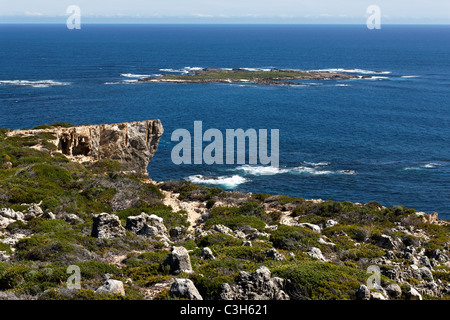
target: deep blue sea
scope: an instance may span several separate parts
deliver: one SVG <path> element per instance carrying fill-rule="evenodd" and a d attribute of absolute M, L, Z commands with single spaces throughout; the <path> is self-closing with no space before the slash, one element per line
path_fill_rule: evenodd
<path fill-rule="evenodd" d="M 149 176 L 155 180 L 183 179 L 200 180 L 204 183 L 218 183 L 228 189 L 357 202 L 377 201 L 386 206 L 401 204 L 428 213 L 436 211 L 441 218 L 450 219 L 450 26 L 403 26 L 383 25 L 381 30 L 370 30 L 363 25 L 83 25 L 81 30 L 68 30 L 65 25 L 0 25 L 0 127 L 25 128 L 56 122 L 69 122 L 75 124 L 96 124 L 161 119 L 165 130 L 156 154 L 149 165 Z M 184 128 L 193 133 L 194 121 L 202 121 L 204 130 L 215 127 L 225 133 L 225 129 L 279 129 L 280 165 L 279 169 L 240 165 L 176 165 L 171 162 L 171 151 L 177 142 L 170 141 L 174 129 Z M 205 84 L 135 83 L 139 76 L 182 72 L 196 67 L 207 68 L 270 68 L 312 70 L 323 69 L 350 69 L 358 75 L 370 75 L 372 79 L 310 81 L 307 86 L 269 86 L 245 84 Z"/>

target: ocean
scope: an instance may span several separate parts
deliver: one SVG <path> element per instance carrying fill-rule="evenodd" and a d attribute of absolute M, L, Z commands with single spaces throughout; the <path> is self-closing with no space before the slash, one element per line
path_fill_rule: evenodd
<path fill-rule="evenodd" d="M 450 219 L 450 26 L 385 25 L 379 30 L 370 30 L 364 25 L 82 25 L 82 30 L 68 30 L 65 25 L 0 25 L 0 128 L 28 128 L 48 123 L 96 124 L 161 119 L 165 131 L 148 171 L 153 180 L 185 179 L 210 185 L 218 185 L 229 190 L 283 194 L 311 199 L 362 202 L 376 201 L 386 206 L 401 205 L 429 213 L 438 212 L 440 218 Z M 193 132 L 194 121 L 202 121 L 204 129 L 279 129 L 279 168 L 256 165 L 175 165 L 171 160 L 171 150 L 178 143 L 170 140 L 172 132 L 180 127 Z M 270 86 L 246 84 L 209 83 L 205 84 L 137 83 L 140 77 L 161 74 L 181 74 L 193 68 L 268 68 L 314 70 L 330 70 L 372 76 L 368 79 L 306 81 L 306 86 Z"/>

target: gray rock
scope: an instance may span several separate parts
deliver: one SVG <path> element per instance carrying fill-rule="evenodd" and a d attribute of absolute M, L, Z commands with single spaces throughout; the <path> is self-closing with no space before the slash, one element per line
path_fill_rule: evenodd
<path fill-rule="evenodd" d="M 212 230 L 225 234 L 233 235 L 233 230 L 223 225 L 219 224 L 218 225 L 214 225 L 211 227 L 211 231 Z"/>
<path fill-rule="evenodd" d="M 420 268 L 419 268 L 422 279 L 423 279 L 427 281 L 434 281 L 432 273 L 430 269 L 426 267 L 422 267 Z"/>
<path fill-rule="evenodd" d="M 398 241 L 387 235 L 382 234 L 379 239 L 376 245 L 382 248 L 390 250 L 397 250 L 399 246 L 399 245 Z"/>
<path fill-rule="evenodd" d="M 171 286 L 170 289 L 169 293 L 171 297 L 186 298 L 184 299 L 195 300 L 203 300 L 202 296 L 200 294 L 192 281 L 188 279 L 175 279 L 175 280 Z"/>
<path fill-rule="evenodd" d="M 278 252 L 275 248 L 272 248 L 265 252 L 265 254 L 267 257 L 277 261 L 280 261 L 285 259 L 285 256 Z"/>
<path fill-rule="evenodd" d="M 286 300 L 290 297 L 284 292 L 285 280 L 277 277 L 271 278 L 271 271 L 264 266 L 262 266 L 252 273 L 248 273 L 244 271 L 241 271 L 238 276 L 235 284 L 231 285 L 224 283 L 221 287 L 220 300 L 273 300 L 277 299 L 282 300 Z"/>
<path fill-rule="evenodd" d="M 317 233 L 321 233 L 321 229 L 320 226 L 310 223 L 299 223 L 296 225 L 300 227 L 304 227 L 308 228 Z"/>
<path fill-rule="evenodd" d="M 103 284 L 103 285 L 96 290 L 97 293 L 110 294 L 119 294 L 125 296 L 125 292 L 123 284 L 123 282 L 118 280 L 108 279 Z"/>
<path fill-rule="evenodd" d="M 56 216 L 59 219 L 61 219 L 72 225 L 82 223 L 83 221 L 78 215 L 74 214 L 67 213 L 63 213 Z"/>
<path fill-rule="evenodd" d="M 410 287 L 409 291 L 406 294 L 407 301 L 408 300 L 422 300 L 422 296 L 415 288 L 411 287 Z"/>
<path fill-rule="evenodd" d="M 370 300 L 388 300 L 382 293 L 378 292 L 371 292 L 370 295 Z"/>
<path fill-rule="evenodd" d="M 23 221 L 24 219 L 25 218 L 23 213 L 18 211 L 16 211 L 10 208 L 4 208 L 0 209 L 0 217 L 9 218 L 7 219 L 15 220 L 19 220 Z"/>
<path fill-rule="evenodd" d="M 92 229 L 91 236 L 101 239 L 108 239 L 124 237 L 126 233 L 124 228 L 122 226 L 120 220 L 117 215 L 105 213 L 101 213 L 93 216 L 93 225 Z"/>
<path fill-rule="evenodd" d="M 177 227 L 172 228 L 169 232 L 170 237 L 174 238 L 178 238 L 182 236 L 183 235 L 185 231 L 185 227 L 181 226 L 177 226 Z"/>
<path fill-rule="evenodd" d="M 252 246 L 252 242 L 250 241 L 243 241 L 242 246 L 250 246 L 251 247 Z"/>
<path fill-rule="evenodd" d="M 398 298 L 402 295 L 402 291 L 399 285 L 394 283 L 392 283 L 385 287 L 386 291 L 391 298 Z"/>
<path fill-rule="evenodd" d="M 326 227 L 331 227 L 337 225 L 338 223 L 337 221 L 330 219 L 326 221 L 325 226 Z"/>
<path fill-rule="evenodd" d="M 362 284 L 358 289 L 356 293 L 356 299 L 359 300 L 370 300 L 371 296 L 370 291 L 366 286 Z"/>
<path fill-rule="evenodd" d="M 189 273 L 193 273 L 189 254 L 187 250 L 183 247 L 175 247 L 174 245 L 171 252 L 163 263 L 163 266 L 167 266 L 170 267 L 170 272 L 175 275 L 179 274 L 183 272 Z"/>
<path fill-rule="evenodd" d="M 52 212 L 45 212 L 42 217 L 47 219 L 52 220 L 56 219 L 56 217 L 54 213 Z"/>
<path fill-rule="evenodd" d="M 214 260 L 216 259 L 212 252 L 210 248 L 206 247 L 205 246 L 202 250 L 201 255 L 202 259 L 207 260 Z"/>
<path fill-rule="evenodd" d="M 45 213 L 43 211 L 38 204 L 32 204 L 27 210 L 27 212 L 25 216 L 25 220 L 30 220 L 37 217 L 41 216 Z"/>
<path fill-rule="evenodd" d="M 437 249 L 432 252 L 432 258 L 441 263 L 447 262 L 449 260 L 447 255 L 442 252 L 441 250 Z"/>
<path fill-rule="evenodd" d="M 327 260 L 323 255 L 320 249 L 316 247 L 312 247 L 306 254 L 321 261 L 326 262 Z"/>

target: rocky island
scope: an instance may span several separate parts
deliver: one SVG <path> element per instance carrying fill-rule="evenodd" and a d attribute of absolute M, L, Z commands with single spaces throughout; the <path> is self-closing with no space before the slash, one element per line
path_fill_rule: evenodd
<path fill-rule="evenodd" d="M 450 299 L 450 222 L 439 219 L 437 213 L 428 214 L 401 206 L 386 207 L 376 202 L 356 203 L 224 190 L 182 181 L 157 182 L 149 178 L 144 169 L 154 154 L 163 129 L 158 119 L 142 122 L 95 126 L 47 125 L 28 130 L 0 129 L 0 299 L 45 300 L 73 300 L 128 299 L 165 300 L 169 299 L 212 300 L 324 300 L 328 299 L 397 300 Z M 71 273 L 78 270 L 80 282 L 74 283 Z M 379 271 L 379 281 L 369 282 L 375 271 Z"/>
<path fill-rule="evenodd" d="M 303 71 L 287 69 L 286 70 L 276 69 L 261 69 L 251 70 L 239 68 L 231 69 L 206 68 L 198 70 L 190 70 L 187 74 L 179 75 L 169 75 L 167 74 L 159 76 L 147 77 L 139 79 L 140 82 L 160 82 L 183 83 L 250 83 L 266 85 L 301 85 L 301 82 L 295 82 L 295 80 L 317 80 L 340 79 L 350 79 L 359 78 L 359 76 L 343 73 L 339 73 L 324 71 Z"/>

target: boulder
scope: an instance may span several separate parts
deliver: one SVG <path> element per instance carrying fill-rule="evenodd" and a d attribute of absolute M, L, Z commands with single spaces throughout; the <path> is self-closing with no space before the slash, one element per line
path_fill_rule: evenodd
<path fill-rule="evenodd" d="M 169 295 L 172 297 L 182 298 L 192 300 L 203 300 L 202 296 L 200 294 L 192 281 L 188 279 L 175 279 L 170 288 Z"/>
<path fill-rule="evenodd" d="M 308 228 L 317 233 L 321 233 L 321 229 L 319 225 L 317 225 L 310 223 L 299 223 L 296 225 L 300 227 L 304 227 Z"/>
<path fill-rule="evenodd" d="M 130 231 L 139 235 L 150 237 L 159 237 L 164 239 L 167 243 L 169 240 L 169 234 L 162 218 L 153 214 L 149 215 L 143 212 L 137 216 L 131 216 L 127 218 L 126 225 L 126 229 Z"/>
<path fill-rule="evenodd" d="M 170 272 L 175 275 L 179 274 L 183 272 L 189 273 L 193 273 L 189 254 L 187 250 L 183 247 L 175 247 L 174 245 L 171 252 L 163 263 L 163 266 L 167 266 L 170 268 Z"/>
<path fill-rule="evenodd" d="M 359 300 L 370 300 L 371 296 L 370 291 L 366 286 L 362 284 L 360 286 L 356 292 L 356 299 Z"/>
<path fill-rule="evenodd" d="M 91 236 L 101 239 L 108 239 L 124 237 L 126 233 L 124 228 L 122 226 L 120 220 L 117 215 L 105 213 L 100 213 L 102 214 L 97 214 L 93 216 L 93 225 L 92 229 Z"/>
<path fill-rule="evenodd" d="M 370 295 L 370 300 L 388 300 L 382 293 L 378 292 L 371 292 Z"/>
<path fill-rule="evenodd" d="M 37 217 L 41 216 L 45 213 L 43 211 L 38 204 L 32 204 L 27 210 L 27 212 L 25 216 L 25 220 L 30 220 Z"/>
<path fill-rule="evenodd" d="M 400 297 L 402 295 L 402 291 L 399 285 L 394 283 L 390 283 L 392 284 L 387 285 L 385 289 L 386 289 L 386 291 L 390 297 L 395 299 Z"/>
<path fill-rule="evenodd" d="M 327 260 L 323 255 L 320 249 L 316 247 L 312 247 L 306 254 L 321 261 L 326 262 Z"/>
<path fill-rule="evenodd" d="M 219 224 L 215 225 L 214 224 L 211 228 L 211 230 L 213 230 L 224 234 L 233 235 L 233 230 L 223 225 Z"/>
<path fill-rule="evenodd" d="M 326 221 L 325 226 L 325 227 L 329 228 L 327 227 L 331 227 L 337 225 L 338 223 L 337 221 L 330 219 Z"/>
<path fill-rule="evenodd" d="M 123 282 L 118 280 L 108 279 L 103 284 L 103 285 L 96 290 L 97 293 L 110 294 L 119 294 L 125 296 L 125 292 L 123 284 Z"/>
<path fill-rule="evenodd" d="M 275 299 L 284 300 L 288 300 L 289 296 L 284 291 L 286 280 L 276 277 L 272 278 L 270 270 L 266 266 L 261 266 L 255 272 L 251 273 L 243 271 L 240 272 L 236 280 L 235 284 L 231 285 L 227 283 L 222 284 L 219 298 L 222 300 L 277 300 Z"/>
<path fill-rule="evenodd" d="M 269 258 L 273 259 L 274 260 L 280 261 L 285 259 L 285 256 L 277 251 L 275 248 L 272 248 L 265 252 L 265 255 Z"/>
<path fill-rule="evenodd" d="M 214 260 L 216 259 L 212 252 L 210 248 L 206 247 L 205 246 L 202 250 L 201 254 L 201 258 L 205 260 Z"/>
<path fill-rule="evenodd" d="M 422 300 L 422 296 L 415 288 L 411 287 L 410 287 L 409 291 L 406 294 L 407 301 L 408 300 Z"/>
<path fill-rule="evenodd" d="M 399 246 L 399 242 L 396 240 L 395 240 L 390 236 L 382 234 L 378 240 L 376 244 L 378 246 L 385 249 L 392 250 L 397 250 Z"/>

